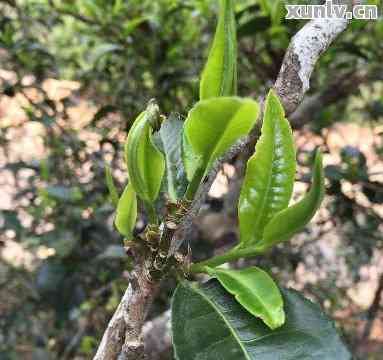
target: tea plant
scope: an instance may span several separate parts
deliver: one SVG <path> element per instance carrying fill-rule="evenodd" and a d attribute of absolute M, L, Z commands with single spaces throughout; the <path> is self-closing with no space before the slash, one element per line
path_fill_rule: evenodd
<path fill-rule="evenodd" d="M 350 355 L 342 343 L 332 323 L 321 313 L 320 309 L 297 292 L 277 285 L 267 271 L 254 266 L 237 270 L 220 266 L 228 262 L 262 255 L 278 244 L 289 240 L 293 235 L 302 230 L 315 214 L 324 196 L 324 180 L 321 151 L 317 150 L 313 167 L 311 187 L 305 197 L 289 207 L 293 189 L 296 167 L 296 154 L 291 127 L 285 115 L 284 107 L 275 90 L 270 90 L 262 107 L 255 99 L 237 97 L 237 55 L 236 28 L 232 0 L 222 0 L 218 23 L 212 47 L 200 81 L 200 99 L 189 112 L 184 123 L 175 113 L 167 117 L 161 114 L 158 106 L 153 99 L 134 122 L 126 140 L 125 159 L 128 171 L 129 182 L 119 200 L 109 171 L 106 177 L 113 201 L 117 204 L 115 226 L 125 238 L 126 249 L 136 257 L 144 259 L 143 278 L 138 277 L 135 285 L 145 288 L 138 299 L 145 302 L 155 280 L 173 274 L 180 280 L 172 301 L 172 331 L 176 359 L 350 359 Z M 180 255 L 178 238 L 186 219 L 194 211 L 193 206 L 215 165 L 245 137 L 250 136 L 259 116 L 263 119 L 260 137 L 256 145 L 254 155 L 249 159 L 238 205 L 239 243 L 224 254 L 196 263 L 190 263 L 189 257 Z M 143 204 L 149 223 L 141 235 L 134 234 L 138 202 Z M 129 315 L 124 346 L 134 348 L 134 341 L 129 341 L 130 335 L 140 327 L 128 322 L 143 321 Z M 190 278 L 197 273 L 204 273 L 212 279 L 204 283 L 190 282 Z"/>

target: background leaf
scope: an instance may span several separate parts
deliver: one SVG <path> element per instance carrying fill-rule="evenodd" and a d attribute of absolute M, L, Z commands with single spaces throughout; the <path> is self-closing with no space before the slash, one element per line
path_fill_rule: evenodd
<path fill-rule="evenodd" d="M 220 0 L 220 13 L 216 31 L 212 47 L 209 54 L 207 62 L 202 74 L 200 85 L 200 99 L 203 100 L 214 97 L 227 96 L 236 95 L 237 89 L 237 51 L 236 26 L 233 5 L 233 0 Z"/>
<path fill-rule="evenodd" d="M 167 174 L 167 185 L 169 197 L 172 201 L 176 201 L 181 197 L 182 197 L 186 189 L 187 183 L 186 175 L 182 159 L 182 145 L 183 123 L 178 114 L 171 114 L 168 119 L 164 121 L 159 132 L 165 153 Z"/>
<path fill-rule="evenodd" d="M 242 308 L 235 300 L 215 279 L 203 284 L 182 282 L 175 291 L 172 303 L 172 325 L 173 341 L 176 358 L 182 360 L 208 359 L 213 360 L 274 360 L 278 359 L 289 360 L 351 360 L 351 356 L 339 337 L 333 324 L 321 311 L 318 306 L 306 299 L 295 290 L 282 290 L 286 314 L 286 321 L 283 326 L 275 330 L 271 330 L 261 321 Z"/>
<path fill-rule="evenodd" d="M 109 245 L 103 252 L 96 257 L 97 262 L 98 261 L 109 260 L 117 260 L 122 259 L 120 260 L 127 259 L 127 257 L 126 252 L 123 246 L 119 245 Z"/>
<path fill-rule="evenodd" d="M 41 197 L 48 198 L 63 202 L 77 202 L 81 200 L 82 198 L 82 193 L 79 187 L 70 187 L 59 185 L 50 185 L 40 190 Z"/>
<path fill-rule="evenodd" d="M 317 152 L 313 172 L 313 180 L 311 189 L 302 200 L 290 207 L 276 214 L 266 227 L 264 233 L 264 238 L 260 245 L 261 246 L 269 247 L 279 242 L 290 239 L 295 233 L 301 231 L 308 222 L 313 218 L 323 199 L 324 195 L 324 174 L 322 164 L 322 156 L 319 150 Z"/>
<path fill-rule="evenodd" d="M 112 202 L 113 205 L 116 206 L 118 205 L 119 197 L 118 192 L 115 186 L 111 169 L 109 165 L 107 163 L 105 166 L 105 174 L 106 182 L 109 192 L 110 198 Z"/>
<path fill-rule="evenodd" d="M 240 138 L 248 134 L 253 127 L 257 119 L 259 108 L 258 104 L 254 101 L 250 99 L 243 99 L 236 97 L 221 97 L 198 102 L 189 113 L 185 122 L 184 131 L 187 141 L 190 145 L 195 157 L 198 158 L 200 167 L 206 173 L 217 159 L 221 156 Z M 192 178 L 192 174 L 188 173 L 188 178 Z"/>
<path fill-rule="evenodd" d="M 137 199 L 133 187 L 130 182 L 125 188 L 125 189 L 119 200 L 117 208 L 115 223 L 117 229 L 120 233 L 128 238 L 132 238 L 132 233 L 135 226 L 136 221 L 137 217 Z"/>
<path fill-rule="evenodd" d="M 230 294 L 234 295 L 236 300 L 248 311 L 253 315 L 262 319 L 266 325 L 272 329 L 280 327 L 285 321 L 285 314 L 283 310 L 283 300 L 280 292 L 274 281 L 266 272 L 259 268 L 255 267 L 251 267 L 240 270 L 236 270 L 219 268 L 209 268 L 208 272 L 211 276 L 216 277 L 221 284 Z"/>
<path fill-rule="evenodd" d="M 296 164 L 296 157 L 293 137 L 290 125 L 285 117 L 283 108 L 277 96 L 271 90 L 266 100 L 264 120 L 262 128 L 262 134 L 255 148 L 255 153 L 248 161 L 246 173 L 242 188 L 238 206 L 240 230 L 240 240 L 241 246 L 254 245 L 262 239 L 263 231 L 265 226 L 275 213 L 287 207 L 292 194 Z"/>

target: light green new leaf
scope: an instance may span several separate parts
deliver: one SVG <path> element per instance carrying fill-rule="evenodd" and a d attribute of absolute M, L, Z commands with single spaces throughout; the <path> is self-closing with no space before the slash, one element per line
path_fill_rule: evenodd
<path fill-rule="evenodd" d="M 281 0 L 274 0 L 272 1 L 271 10 L 271 14 L 272 22 L 273 26 L 277 26 L 281 24 L 281 22 L 285 15 L 285 2 Z"/>
<path fill-rule="evenodd" d="M 233 0 L 220 0 L 220 9 L 219 18 L 212 47 L 209 54 L 208 59 L 202 74 L 200 85 L 200 99 L 203 100 L 214 97 L 227 96 L 231 96 L 236 95 L 237 87 L 237 51 L 236 28 Z"/>
<path fill-rule="evenodd" d="M 129 177 L 133 187 L 138 196 L 144 201 L 152 203 L 157 199 L 160 189 L 165 170 L 165 160 L 163 154 L 158 150 L 153 141 L 152 136 L 153 129 L 152 127 L 158 116 L 158 106 L 150 104 L 146 111 L 142 112 L 135 121 L 129 133 L 125 147 L 125 156 L 128 168 Z"/>
<path fill-rule="evenodd" d="M 105 174 L 106 182 L 110 197 L 111 200 L 113 205 L 116 206 L 118 205 L 119 197 L 118 192 L 115 186 L 113 178 L 111 169 L 109 165 L 107 163 L 105 166 Z"/>
<path fill-rule="evenodd" d="M 324 175 L 322 163 L 322 156 L 320 151 L 318 150 L 316 155 L 313 173 L 313 179 L 311 189 L 302 200 L 288 208 L 277 213 L 265 227 L 263 241 L 258 245 L 265 248 L 268 248 L 278 243 L 289 239 L 296 233 L 302 230 L 309 221 L 313 218 L 323 199 L 324 195 Z"/>
<path fill-rule="evenodd" d="M 176 360 L 194 360 L 198 359 L 219 360 L 313 360 L 351 360 L 351 355 L 342 342 L 333 323 L 325 315 L 319 307 L 294 290 L 281 289 L 286 315 L 286 323 L 278 329 L 272 330 L 265 325 L 262 320 L 253 316 L 247 311 L 215 280 L 211 280 L 204 284 L 183 282 L 177 287 L 172 300 L 172 311 L 171 318 L 174 350 Z"/>
<path fill-rule="evenodd" d="M 183 122 L 177 114 L 171 114 L 168 119 L 165 120 L 161 127 L 160 131 L 159 131 L 166 159 L 166 172 L 168 193 L 171 200 L 175 202 L 185 193 L 187 182 L 186 175 L 181 155 L 182 149 Z"/>
<path fill-rule="evenodd" d="M 250 267 L 239 270 L 235 270 L 216 268 L 209 268 L 208 272 L 212 277 L 216 277 L 221 284 L 230 294 L 234 295 L 236 300 L 248 311 L 253 315 L 262 319 L 265 324 L 271 329 L 275 329 L 283 325 L 285 321 L 285 314 L 283 308 L 283 300 L 279 289 L 273 280 L 266 272 L 259 268 L 255 267 Z"/>
<path fill-rule="evenodd" d="M 185 165 L 189 181 L 193 178 L 194 174 L 198 169 L 202 170 L 201 177 L 208 171 L 217 159 L 221 156 L 239 139 L 247 135 L 253 127 L 258 117 L 259 108 L 258 103 L 250 99 L 243 99 L 236 97 L 221 97 L 198 102 L 189 113 L 184 125 L 184 159 L 186 153 L 189 160 Z"/>
<path fill-rule="evenodd" d="M 120 199 L 119 199 L 116 213 L 115 224 L 118 231 L 123 235 L 129 239 L 131 239 L 133 230 L 134 229 L 137 217 L 137 199 L 131 182 L 129 182 L 124 191 Z"/>
<path fill-rule="evenodd" d="M 262 10 L 265 14 L 269 14 L 270 12 L 270 7 L 271 7 L 269 3 L 270 3 L 270 0 L 259 0 L 260 5 Z"/>
<path fill-rule="evenodd" d="M 186 172 L 188 182 L 192 182 L 193 176 L 201 165 L 201 158 L 195 155 L 188 139 L 186 135 L 185 131 L 183 131 L 182 138 L 182 159 L 184 167 Z"/>
<path fill-rule="evenodd" d="M 261 241 L 264 228 L 274 214 L 286 208 L 290 200 L 292 194 L 296 165 L 296 156 L 292 132 L 288 121 L 285 117 L 284 111 L 279 99 L 271 89 L 268 95 L 266 102 L 261 136 L 255 148 L 255 153 L 248 161 L 246 174 L 242 188 L 238 207 L 240 231 L 240 247 L 252 246 Z"/>

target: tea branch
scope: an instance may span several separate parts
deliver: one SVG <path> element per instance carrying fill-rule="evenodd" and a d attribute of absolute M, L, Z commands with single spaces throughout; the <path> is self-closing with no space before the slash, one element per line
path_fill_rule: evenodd
<path fill-rule="evenodd" d="M 161 279 L 154 280 L 150 275 L 153 259 L 149 257 L 138 261 L 130 284 L 108 326 L 95 356 L 93 360 L 120 360 L 127 359 L 132 360 L 145 359 L 145 353 L 151 353 L 150 349 L 144 349 L 144 337 L 142 333 L 145 319 L 160 283 Z M 310 78 L 316 64 L 322 54 L 330 45 L 347 27 L 349 21 L 341 19 L 317 19 L 309 22 L 294 36 L 289 46 L 283 61 L 279 75 L 274 86 L 284 105 L 287 115 L 291 115 L 302 101 L 305 94 L 309 89 Z M 248 137 L 235 144 L 225 156 L 218 160 L 208 176 L 201 184 L 191 205 L 189 211 L 182 220 L 180 228 L 176 230 L 167 228 L 165 223 L 164 230 L 167 236 L 173 234 L 169 251 L 169 258 L 174 254 L 185 239 L 195 217 L 223 163 L 241 153 L 249 144 L 252 137 Z"/>
<path fill-rule="evenodd" d="M 310 79 L 315 66 L 320 57 L 337 37 L 341 33 L 346 29 L 349 21 L 345 19 L 314 19 L 307 23 L 292 39 L 286 53 L 276 82 L 274 87 L 280 97 L 285 109 L 287 115 L 292 114 L 302 101 L 305 94 L 310 89 Z"/>

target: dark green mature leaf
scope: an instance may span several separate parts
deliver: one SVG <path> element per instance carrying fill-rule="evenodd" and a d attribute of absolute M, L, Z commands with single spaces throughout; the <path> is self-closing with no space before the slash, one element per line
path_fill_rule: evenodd
<path fill-rule="evenodd" d="M 116 206 L 118 205 L 119 197 L 118 192 L 115 186 L 111 169 L 109 165 L 107 163 L 105 166 L 105 176 L 107 187 L 109 191 L 110 198 L 112 202 L 113 205 Z"/>
<path fill-rule="evenodd" d="M 137 217 L 137 199 L 131 181 L 126 187 L 120 199 L 119 199 L 116 213 L 115 224 L 118 231 L 129 239 L 131 239 L 133 230 L 134 229 Z"/>
<path fill-rule="evenodd" d="M 172 325 L 173 341 L 176 359 L 185 360 L 207 359 L 212 360 L 337 360 L 351 360 L 351 356 L 340 339 L 332 322 L 320 311 L 319 307 L 292 290 L 282 290 L 286 314 L 286 321 L 283 326 L 275 330 L 271 330 L 261 321 L 242 308 L 232 296 L 214 279 L 202 285 L 184 282 L 177 287 L 172 302 Z"/>
<path fill-rule="evenodd" d="M 265 228 L 263 241 L 259 245 L 266 248 L 275 245 L 275 244 L 289 239 L 296 233 L 302 230 L 309 221 L 313 218 L 323 199 L 324 195 L 324 175 L 322 163 L 322 156 L 320 151 L 318 150 L 316 155 L 313 173 L 313 179 L 311 189 L 302 200 L 290 207 L 276 214 Z"/>
<path fill-rule="evenodd" d="M 230 294 L 234 295 L 236 300 L 248 311 L 255 316 L 261 318 L 266 325 L 272 329 L 282 326 L 285 321 L 285 314 L 283 308 L 283 300 L 280 292 L 277 286 L 271 277 L 266 272 L 259 268 L 255 267 L 251 267 L 240 270 L 236 270 L 219 268 L 208 268 L 209 275 L 216 277 L 221 284 Z"/>
<path fill-rule="evenodd" d="M 168 194 L 172 201 L 177 201 L 185 192 L 187 184 L 186 175 L 182 159 L 182 146 L 183 122 L 177 114 L 171 114 L 170 116 L 162 125 L 159 133 L 161 138 L 166 159 L 167 179 Z"/>
<path fill-rule="evenodd" d="M 238 207 L 240 230 L 240 244 L 245 247 L 254 245 L 262 239 L 264 228 L 274 214 L 286 208 L 290 200 L 292 194 L 296 164 L 294 142 L 290 125 L 285 117 L 283 108 L 276 94 L 271 90 L 268 95 L 265 107 L 265 112 L 262 129 L 262 134 L 256 146 L 255 153 L 248 161 L 246 174 L 242 188 Z"/>
<path fill-rule="evenodd" d="M 188 173 L 188 179 L 192 178 L 194 174 L 190 173 L 190 169 L 202 169 L 205 174 L 217 159 L 221 156 L 240 138 L 247 135 L 253 127 L 257 119 L 259 110 L 259 105 L 254 101 L 250 99 L 243 99 L 236 97 L 221 97 L 198 102 L 189 113 L 184 126 L 184 135 L 187 139 L 183 142 L 188 145 L 188 149 L 184 149 L 184 160 L 186 154 L 192 150 L 193 155 L 189 156 L 189 164 L 184 165 Z M 192 159 L 192 165 L 190 165 L 190 159 Z"/>
<path fill-rule="evenodd" d="M 234 0 L 220 0 L 220 13 L 216 31 L 212 47 L 210 51 L 208 59 L 202 74 L 200 85 L 200 99 L 203 100 L 214 97 L 227 96 L 236 95 L 237 89 L 237 50 L 236 27 L 233 4 Z"/>
<path fill-rule="evenodd" d="M 161 186 L 162 180 L 165 170 L 165 160 L 163 154 L 158 150 L 153 141 L 152 136 L 154 123 L 158 120 L 158 107 L 154 104 L 149 104 L 148 108 L 138 116 L 129 132 L 127 141 L 125 147 L 125 154 L 130 180 L 133 187 L 138 196 L 144 201 L 152 203 L 157 199 Z"/>

